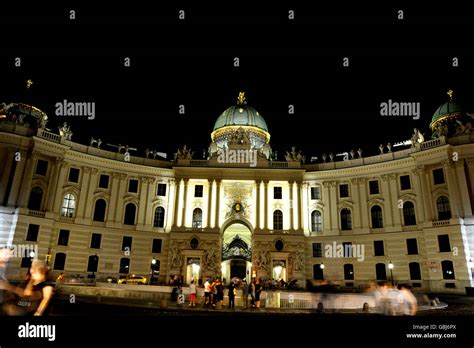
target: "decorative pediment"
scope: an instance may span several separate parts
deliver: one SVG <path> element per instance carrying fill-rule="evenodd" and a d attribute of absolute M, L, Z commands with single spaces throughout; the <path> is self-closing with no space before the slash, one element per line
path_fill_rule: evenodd
<path fill-rule="evenodd" d="M 350 200 L 346 200 L 339 202 L 337 206 L 338 206 L 338 209 L 347 208 L 352 208 L 354 204 L 354 202 Z"/>
<path fill-rule="evenodd" d="M 406 193 L 404 194 L 400 196 L 399 195 L 399 200 L 402 200 L 403 202 L 408 201 L 412 201 L 416 200 L 416 195 L 414 194 L 408 193 Z"/>
<path fill-rule="evenodd" d="M 434 197 L 444 196 L 448 196 L 449 198 L 449 193 L 447 189 L 446 188 L 438 187 L 434 189 L 431 192 Z"/>
<path fill-rule="evenodd" d="M 384 199 L 383 198 L 375 197 L 367 201 L 367 202 L 369 206 L 376 205 L 383 205 L 384 201 Z"/>
<path fill-rule="evenodd" d="M 70 192 L 68 193 L 72 193 L 77 197 L 79 197 L 80 191 L 78 187 L 71 185 L 66 185 L 68 186 L 63 186 L 63 192 L 65 193 Z"/>
<path fill-rule="evenodd" d="M 138 201 L 137 197 L 129 195 L 128 195 L 124 197 L 124 204 L 131 203 L 129 202 L 134 203 L 138 206 Z"/>
<path fill-rule="evenodd" d="M 96 199 L 101 198 L 107 200 L 107 201 L 110 200 L 110 193 L 109 193 L 105 191 L 98 190 L 94 192 L 94 196 Z"/>
<path fill-rule="evenodd" d="M 167 206 L 166 201 L 161 198 L 157 198 L 152 201 L 152 206 L 156 208 L 157 206 L 161 206 L 165 207 Z"/>
<path fill-rule="evenodd" d="M 319 209 L 323 209 L 325 205 L 320 201 L 318 200 L 316 201 L 310 205 L 310 209 L 312 210 Z"/>

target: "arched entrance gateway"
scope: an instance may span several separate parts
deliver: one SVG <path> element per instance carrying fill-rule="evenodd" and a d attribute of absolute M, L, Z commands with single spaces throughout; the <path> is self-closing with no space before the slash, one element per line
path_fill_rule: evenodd
<path fill-rule="evenodd" d="M 246 279 L 249 283 L 252 273 L 252 227 L 248 224 L 240 220 L 236 220 L 224 225 L 222 236 L 222 255 L 221 270 L 222 278 L 228 283 L 232 278 Z"/>

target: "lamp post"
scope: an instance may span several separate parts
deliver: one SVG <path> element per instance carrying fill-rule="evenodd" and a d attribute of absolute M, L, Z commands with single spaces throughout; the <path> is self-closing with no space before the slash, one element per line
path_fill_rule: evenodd
<path fill-rule="evenodd" d="M 325 266 L 323 262 L 321 262 L 320 267 L 320 268 L 322 272 L 322 280 L 324 280 L 324 270 Z"/>
<path fill-rule="evenodd" d="M 154 257 L 153 260 L 151 262 L 151 270 L 150 285 L 152 285 L 154 276 L 154 271 L 156 263 L 156 259 Z"/>
<path fill-rule="evenodd" d="M 394 265 L 393 265 L 392 261 L 389 261 L 388 267 L 390 271 L 390 274 L 392 287 L 394 286 L 393 275 L 393 269 Z"/>

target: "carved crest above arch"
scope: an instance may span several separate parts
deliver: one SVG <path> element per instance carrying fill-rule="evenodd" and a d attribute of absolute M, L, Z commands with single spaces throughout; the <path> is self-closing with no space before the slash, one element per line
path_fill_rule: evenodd
<path fill-rule="evenodd" d="M 384 204 L 384 200 L 383 198 L 375 197 L 367 201 L 367 203 L 369 206 L 376 205 L 382 205 Z"/>

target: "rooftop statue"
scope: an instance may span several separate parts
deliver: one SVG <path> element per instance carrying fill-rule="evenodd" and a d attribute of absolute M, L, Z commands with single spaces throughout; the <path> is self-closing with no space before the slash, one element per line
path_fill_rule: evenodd
<path fill-rule="evenodd" d="M 61 137 L 65 138 L 67 140 L 71 140 L 73 133 L 72 133 L 70 125 L 69 126 L 67 122 L 64 122 L 62 127 L 59 128 L 59 132 Z"/>
<path fill-rule="evenodd" d="M 175 155 L 175 159 L 186 159 L 191 160 L 194 153 L 191 149 L 187 149 L 187 147 L 185 144 L 182 149 L 177 149 L 177 151 Z"/>

